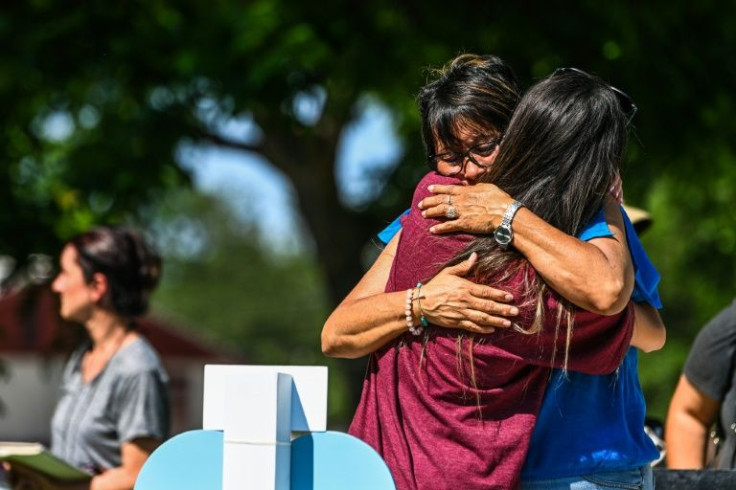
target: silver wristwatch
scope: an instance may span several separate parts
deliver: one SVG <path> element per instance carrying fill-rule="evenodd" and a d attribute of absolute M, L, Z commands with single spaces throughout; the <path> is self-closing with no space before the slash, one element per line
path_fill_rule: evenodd
<path fill-rule="evenodd" d="M 513 232 L 511 227 L 513 219 L 516 213 L 523 205 L 520 201 L 515 201 L 509 205 L 505 212 L 501 222 L 494 232 L 494 237 L 497 243 L 504 249 L 508 248 L 513 239 Z"/>

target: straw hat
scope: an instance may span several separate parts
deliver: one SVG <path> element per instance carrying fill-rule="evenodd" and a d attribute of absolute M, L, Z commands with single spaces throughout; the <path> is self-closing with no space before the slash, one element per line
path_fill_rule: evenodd
<path fill-rule="evenodd" d="M 624 209 L 628 215 L 633 225 L 636 232 L 640 235 L 646 231 L 653 224 L 653 220 L 650 214 L 645 210 L 628 205 L 623 205 Z"/>

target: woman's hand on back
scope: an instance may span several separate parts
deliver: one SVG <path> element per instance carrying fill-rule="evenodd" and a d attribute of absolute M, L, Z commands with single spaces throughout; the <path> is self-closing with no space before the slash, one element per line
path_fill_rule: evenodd
<path fill-rule="evenodd" d="M 433 233 L 440 234 L 455 232 L 462 232 L 474 234 L 491 234 L 500 223 L 507 207 L 515 200 L 494 184 L 486 183 L 480 183 L 471 186 L 453 185 L 433 185 L 429 187 L 430 192 L 436 194 L 422 200 L 419 204 L 422 214 L 426 218 L 434 218 L 445 219 L 454 215 L 458 216 L 435 225 L 429 230 Z"/>
<path fill-rule="evenodd" d="M 369 270 L 325 322 L 321 337 L 323 354 L 331 357 L 356 358 L 373 353 L 409 330 L 404 315 L 406 304 L 406 291 L 384 292 L 397 248 L 401 231 L 389 243 Z M 421 307 L 427 320 L 438 327 L 464 329 L 472 332 L 491 333 L 495 327 L 506 328 L 511 324 L 504 316 L 519 314 L 514 307 L 507 305 L 514 299 L 510 294 L 482 285 L 477 284 L 465 278 L 477 259 L 473 257 L 457 265 L 442 270 L 421 288 Z M 415 303 L 415 315 L 419 312 Z"/>
<path fill-rule="evenodd" d="M 421 289 L 421 310 L 426 319 L 432 324 L 447 328 L 463 329 L 475 333 L 491 333 L 497 328 L 507 328 L 512 325 L 508 317 L 518 316 L 518 308 L 507 303 L 513 301 L 513 296 L 507 292 L 474 283 L 464 277 L 471 271 L 477 260 L 477 255 L 473 254 L 470 258 L 454 266 L 445 268 L 429 281 Z"/>

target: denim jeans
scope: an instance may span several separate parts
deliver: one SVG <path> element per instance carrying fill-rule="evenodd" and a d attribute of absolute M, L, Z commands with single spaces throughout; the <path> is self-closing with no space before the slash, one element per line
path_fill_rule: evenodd
<path fill-rule="evenodd" d="M 595 473 L 586 475 L 545 480 L 538 480 L 522 481 L 521 490 L 609 490 L 613 489 L 634 490 L 654 490 L 655 486 L 651 467 L 647 465 L 637 469 Z"/>

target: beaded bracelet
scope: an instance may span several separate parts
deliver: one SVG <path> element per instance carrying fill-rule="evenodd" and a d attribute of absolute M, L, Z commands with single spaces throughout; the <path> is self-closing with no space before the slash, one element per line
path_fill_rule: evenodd
<path fill-rule="evenodd" d="M 406 322 L 409 330 L 413 335 L 417 336 L 422 333 L 423 327 L 419 326 L 415 327 L 414 325 L 413 316 L 412 305 L 415 298 L 415 292 L 416 288 L 411 288 L 406 291 L 406 307 L 405 311 L 406 317 Z"/>
<path fill-rule="evenodd" d="M 419 281 L 416 286 L 417 293 L 416 297 L 420 313 L 420 323 L 422 328 L 425 328 L 429 326 L 429 322 L 424 315 L 424 312 L 421 303 L 421 287 L 424 285 Z"/>

